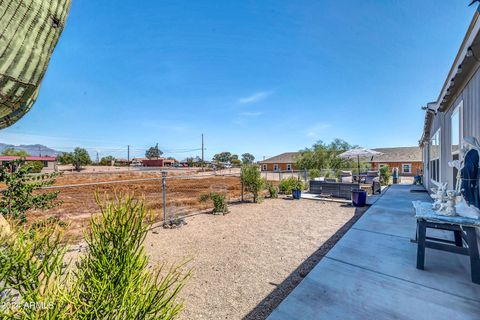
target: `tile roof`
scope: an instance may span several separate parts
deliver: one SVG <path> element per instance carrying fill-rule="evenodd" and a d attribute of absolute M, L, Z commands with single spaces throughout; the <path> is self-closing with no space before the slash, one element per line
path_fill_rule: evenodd
<path fill-rule="evenodd" d="M 267 159 L 262 161 L 259 161 L 260 164 L 275 163 L 295 163 L 295 157 L 301 153 L 298 152 L 287 152 Z"/>
<path fill-rule="evenodd" d="M 372 149 L 384 153 L 380 156 L 375 156 L 372 161 L 370 159 L 366 160 L 370 162 L 407 162 L 407 161 L 414 162 L 422 162 L 422 155 L 420 147 L 417 146 L 413 147 L 403 147 L 381 148 Z"/>

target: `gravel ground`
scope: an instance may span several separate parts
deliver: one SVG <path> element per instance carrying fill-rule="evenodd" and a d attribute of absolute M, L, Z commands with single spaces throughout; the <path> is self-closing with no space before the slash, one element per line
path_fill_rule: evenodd
<path fill-rule="evenodd" d="M 146 238 L 146 247 L 153 263 L 158 262 L 174 263 L 186 259 L 192 259 L 189 265 L 193 270 L 193 275 L 181 295 L 185 302 L 185 309 L 182 315 L 182 319 L 264 319 L 289 293 L 360 216 L 363 210 L 359 210 L 347 205 L 331 202 L 307 200 L 268 199 L 260 204 L 243 204 L 230 207 L 230 213 L 224 216 L 200 215 L 187 219 L 188 224 L 178 229 L 156 229 Z"/>

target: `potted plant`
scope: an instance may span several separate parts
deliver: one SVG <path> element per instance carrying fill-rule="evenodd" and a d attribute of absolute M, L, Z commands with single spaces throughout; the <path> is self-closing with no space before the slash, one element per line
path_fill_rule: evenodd
<path fill-rule="evenodd" d="M 296 179 L 292 186 L 292 195 L 293 199 L 297 199 L 297 200 L 301 198 L 301 193 L 304 187 L 304 186 L 301 180 L 297 179 Z"/>

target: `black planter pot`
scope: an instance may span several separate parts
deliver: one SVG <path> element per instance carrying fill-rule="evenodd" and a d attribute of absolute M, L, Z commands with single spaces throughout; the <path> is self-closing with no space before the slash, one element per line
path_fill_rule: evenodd
<path fill-rule="evenodd" d="M 301 190 L 299 189 L 295 189 L 297 190 L 292 190 L 292 195 L 293 199 L 297 199 L 297 200 L 301 198 Z"/>
<path fill-rule="evenodd" d="M 362 207 L 366 205 L 367 192 L 365 190 L 357 189 L 356 190 L 352 190 L 352 204 L 356 207 Z"/>

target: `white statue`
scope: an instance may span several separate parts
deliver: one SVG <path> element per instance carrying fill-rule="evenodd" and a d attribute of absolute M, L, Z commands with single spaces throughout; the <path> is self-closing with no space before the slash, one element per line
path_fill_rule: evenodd
<path fill-rule="evenodd" d="M 461 170 L 463 169 L 464 165 L 463 161 L 457 160 L 449 162 L 449 166 L 453 166 L 458 170 L 455 189 L 456 192 L 455 207 L 456 214 L 460 216 L 472 218 L 480 218 L 480 210 L 474 206 L 467 204 L 462 194 L 461 183 Z M 463 137 L 463 144 L 461 150 L 461 159 L 463 159 L 467 152 L 473 149 L 477 150 L 480 154 L 480 145 L 478 141 L 475 137 L 469 136 Z"/>
<path fill-rule="evenodd" d="M 432 203 L 432 208 L 437 211 L 441 211 L 444 208 L 446 200 L 446 189 L 447 183 L 440 183 L 432 181 L 437 187 L 435 188 L 431 188 L 431 189 L 433 193 L 432 197 L 434 200 L 433 205 Z"/>

